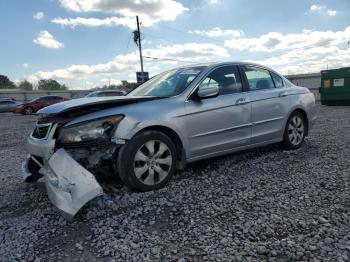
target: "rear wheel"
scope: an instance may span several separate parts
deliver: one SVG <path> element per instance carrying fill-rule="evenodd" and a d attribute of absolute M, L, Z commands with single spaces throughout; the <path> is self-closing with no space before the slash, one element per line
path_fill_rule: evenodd
<path fill-rule="evenodd" d="M 285 149 L 296 149 L 301 147 L 304 141 L 307 129 L 306 121 L 304 117 L 301 113 L 297 112 L 294 112 L 289 118 L 286 125 L 284 133 L 283 141 L 283 145 Z"/>
<path fill-rule="evenodd" d="M 24 107 L 23 114 L 26 115 L 31 115 L 33 113 L 33 109 L 30 107 L 26 107 L 25 109 Z"/>
<path fill-rule="evenodd" d="M 118 155 L 118 168 L 119 174 L 124 183 L 130 188 L 140 191 L 145 191 L 154 190 L 162 187 L 169 181 L 176 170 L 176 149 L 174 144 L 170 138 L 161 132 L 155 131 L 146 131 L 139 134 L 122 147 Z"/>

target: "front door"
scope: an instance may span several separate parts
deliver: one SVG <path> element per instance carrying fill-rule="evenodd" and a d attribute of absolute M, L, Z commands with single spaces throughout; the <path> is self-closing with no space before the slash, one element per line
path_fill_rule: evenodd
<path fill-rule="evenodd" d="M 242 93 L 242 83 L 237 66 L 232 65 L 228 66 L 222 66 L 213 70 L 199 85 L 198 89 L 205 88 L 216 84 L 219 88 L 219 96 L 200 100 L 190 99 L 185 102 L 185 114 L 184 119 L 189 146 L 188 158 L 193 159 L 227 151 L 250 144 L 251 130 L 251 104 L 249 103 L 247 93 Z"/>

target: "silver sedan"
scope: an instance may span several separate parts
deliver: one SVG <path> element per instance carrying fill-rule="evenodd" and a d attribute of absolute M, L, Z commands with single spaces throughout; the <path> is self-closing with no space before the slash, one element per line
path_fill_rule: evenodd
<path fill-rule="evenodd" d="M 280 143 L 286 149 L 296 149 L 301 147 L 316 118 L 314 96 L 307 88 L 296 86 L 272 69 L 260 65 L 248 63 L 220 63 L 178 68 L 157 75 L 126 96 L 106 98 L 85 98 L 72 100 L 47 107 L 38 112 L 41 116 L 36 127 L 27 139 L 27 149 L 30 155 L 23 165 L 23 174 L 27 181 L 35 181 L 44 175 L 49 196 L 56 206 L 69 216 L 73 216 L 86 202 L 102 193 L 102 189 L 95 179 L 102 172 L 112 172 L 118 174 L 127 187 L 141 191 L 153 190 L 165 186 L 177 170 L 185 167 L 186 163 L 274 143 Z"/>
<path fill-rule="evenodd" d="M 18 104 L 20 103 L 11 99 L 1 99 L 0 97 L 0 113 L 3 112 L 13 112 Z"/>

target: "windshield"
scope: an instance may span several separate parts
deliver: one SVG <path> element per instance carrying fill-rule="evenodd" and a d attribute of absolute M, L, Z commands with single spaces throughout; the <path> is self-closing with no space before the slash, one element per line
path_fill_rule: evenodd
<path fill-rule="evenodd" d="M 32 102 L 40 101 L 38 100 L 42 98 L 40 97 L 36 98 L 34 98 L 34 99 L 29 101 L 29 103 L 34 103 Z"/>
<path fill-rule="evenodd" d="M 96 97 L 97 96 L 97 92 L 92 92 L 90 93 L 85 96 L 86 97 Z"/>
<path fill-rule="evenodd" d="M 196 67 L 176 69 L 165 72 L 158 75 L 152 78 L 148 81 L 143 84 L 130 93 L 129 92 L 128 96 L 145 96 L 168 97 L 175 96 L 183 92 L 196 77 L 203 71 L 205 67 L 201 66 L 202 67 Z"/>

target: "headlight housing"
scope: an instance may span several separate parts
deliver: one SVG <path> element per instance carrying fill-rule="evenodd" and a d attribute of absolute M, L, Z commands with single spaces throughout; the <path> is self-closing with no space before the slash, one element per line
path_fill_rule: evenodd
<path fill-rule="evenodd" d="M 96 141 L 108 141 L 111 137 L 113 131 L 115 130 L 119 123 L 124 117 L 123 115 L 114 115 L 116 116 L 111 116 L 81 123 L 73 125 L 68 127 L 64 127 L 59 131 L 58 138 L 58 142 L 61 144 L 66 144 L 83 142 Z"/>

